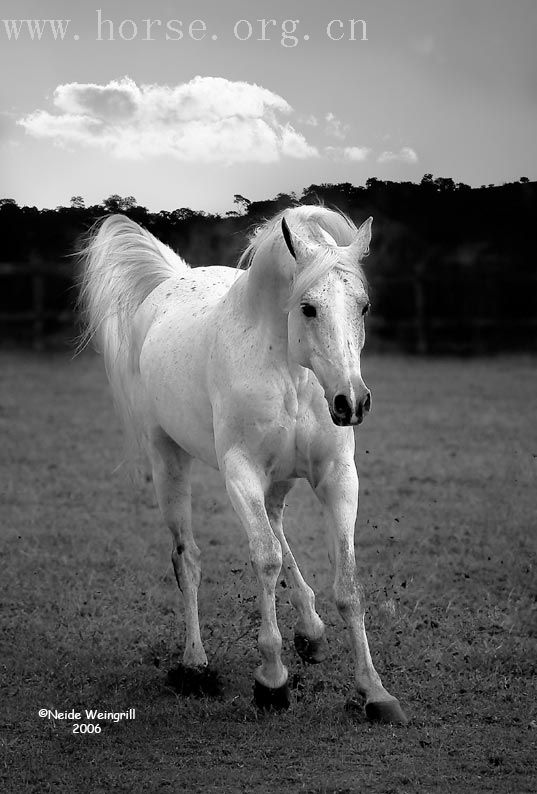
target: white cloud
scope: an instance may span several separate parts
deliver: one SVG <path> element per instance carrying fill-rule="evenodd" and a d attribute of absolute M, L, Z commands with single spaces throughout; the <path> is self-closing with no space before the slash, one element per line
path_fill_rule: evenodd
<path fill-rule="evenodd" d="M 303 135 L 295 130 L 289 123 L 283 130 L 282 135 L 282 153 L 288 156 L 303 159 L 310 157 L 319 157 L 319 151 L 308 143 Z"/>
<path fill-rule="evenodd" d="M 346 160 L 356 162 L 362 162 L 366 160 L 371 152 L 370 147 L 364 147 L 354 146 L 342 147 L 326 146 L 324 152 L 332 159 L 339 161 Z"/>
<path fill-rule="evenodd" d="M 345 124 L 340 120 L 331 112 L 328 112 L 325 117 L 325 133 L 340 140 L 344 140 L 350 128 L 349 124 Z"/>
<path fill-rule="evenodd" d="M 160 155 L 170 155 L 184 161 L 209 163 L 274 162 L 283 157 L 304 158 L 318 156 L 318 150 L 288 123 L 292 108 L 282 97 L 258 85 L 218 78 L 197 76 L 187 83 L 175 86 L 155 85 L 138 85 L 127 77 L 104 85 L 72 83 L 58 86 L 54 92 L 53 101 L 56 112 L 37 110 L 18 121 L 31 136 L 49 138 L 59 144 L 78 144 L 105 149 L 118 157 L 135 159 Z"/>
<path fill-rule="evenodd" d="M 362 161 L 366 160 L 371 150 L 367 147 L 350 146 L 344 148 L 344 155 L 348 160 L 355 161 Z"/>
<path fill-rule="evenodd" d="M 418 156 L 414 149 L 406 146 L 396 152 L 392 151 L 384 151 L 380 153 L 377 159 L 378 163 L 394 162 L 397 161 L 405 163 L 414 163 L 418 162 Z"/>
<path fill-rule="evenodd" d="M 138 108 L 142 103 L 142 92 L 132 80 L 125 78 L 120 81 L 112 81 L 106 85 L 73 83 L 60 85 L 54 91 L 53 102 L 57 109 L 68 115 L 90 115 L 103 120 L 119 122 L 126 121 L 135 117 Z"/>

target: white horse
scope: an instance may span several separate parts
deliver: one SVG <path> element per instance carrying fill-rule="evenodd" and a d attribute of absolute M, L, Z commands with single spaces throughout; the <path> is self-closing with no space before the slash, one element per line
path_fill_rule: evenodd
<path fill-rule="evenodd" d="M 398 701 L 385 690 L 372 662 L 365 630 L 363 593 L 355 571 L 354 529 L 358 504 L 358 478 L 354 460 L 354 426 L 360 424 L 371 405 L 371 395 L 360 374 L 360 356 L 365 337 L 364 318 L 369 306 L 365 277 L 359 263 L 370 247 L 371 217 L 357 229 L 345 216 L 319 206 L 300 206 L 281 213 L 258 229 L 241 259 L 242 269 L 213 266 L 192 268 L 147 231 L 121 214 L 105 219 L 86 247 L 82 295 L 87 312 L 86 341 L 96 335 L 103 354 L 115 401 L 131 440 L 140 444 L 148 454 L 160 511 L 173 536 L 172 562 L 184 600 L 186 632 L 183 666 L 198 670 L 208 664 L 199 629 L 197 593 L 201 575 L 200 554 L 191 529 L 191 465 L 194 457 L 221 471 L 229 497 L 248 538 L 251 562 L 259 583 L 261 622 L 258 641 L 261 663 L 254 673 L 254 699 L 261 708 L 285 708 L 289 705 L 288 672 L 281 659 L 282 641 L 276 618 L 275 589 L 282 566 L 298 616 L 294 645 L 303 659 L 314 664 L 326 656 L 325 627 L 315 608 L 315 595 L 302 576 L 285 537 L 282 524 L 285 498 L 297 477 L 307 479 L 324 508 L 331 530 L 330 557 L 335 570 L 333 587 L 336 605 L 350 633 L 354 656 L 356 692 L 364 699 L 367 718 L 387 722 L 407 722 Z"/>

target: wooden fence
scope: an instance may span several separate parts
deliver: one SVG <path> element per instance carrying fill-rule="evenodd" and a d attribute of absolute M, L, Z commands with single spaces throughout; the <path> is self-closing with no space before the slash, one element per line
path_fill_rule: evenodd
<path fill-rule="evenodd" d="M 496 296 L 485 312 L 472 304 L 459 314 L 439 313 L 434 303 L 431 279 L 419 272 L 402 277 L 372 277 L 374 312 L 367 322 L 369 339 L 375 344 L 382 344 L 424 355 L 439 352 L 466 353 L 481 353 L 504 349 L 519 349 L 537 351 L 537 275 L 532 275 L 516 286 L 515 292 L 522 291 L 531 299 L 525 311 L 506 316 L 500 303 L 496 306 Z M 0 262 L 0 323 L 5 339 L 30 341 L 35 350 L 43 350 L 52 325 L 56 333 L 63 331 L 73 339 L 75 335 L 75 270 L 72 262 L 35 262 L 29 263 Z M 410 301 L 411 307 L 405 316 L 395 311 L 399 303 L 398 295 L 404 295 L 403 302 Z M 392 306 L 383 305 L 385 297 L 397 296 Z M 494 290 L 500 295 L 503 290 L 499 281 Z M 458 293 L 453 295 L 453 304 L 461 299 Z M 379 303 L 375 297 L 375 292 L 379 293 Z"/>
<path fill-rule="evenodd" d="M 31 263 L 0 262 L 0 295 L 11 295 L 13 290 L 4 290 L 7 281 L 21 280 L 27 300 L 23 301 L 23 308 L 9 304 L 9 300 L 4 299 L 0 311 L 0 324 L 4 330 L 4 336 L 17 337 L 16 329 L 24 329 L 25 337 L 29 336 L 34 350 L 41 351 L 45 348 L 47 323 L 52 320 L 55 325 L 72 328 L 75 322 L 73 280 L 74 271 L 73 266 L 65 263 L 39 261 Z M 56 297 L 60 296 L 60 304 L 65 304 L 58 307 L 47 305 L 47 287 L 61 282 Z"/>

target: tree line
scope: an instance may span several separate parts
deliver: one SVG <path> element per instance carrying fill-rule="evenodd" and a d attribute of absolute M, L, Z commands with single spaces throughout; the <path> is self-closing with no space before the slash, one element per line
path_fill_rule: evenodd
<path fill-rule="evenodd" d="M 72 196 L 69 205 L 46 209 L 18 205 L 12 198 L 0 199 L 1 262 L 21 263 L 21 276 L 2 280 L 0 311 L 7 312 L 21 307 L 28 297 L 22 270 L 30 263 L 49 263 L 51 271 L 59 264 L 67 281 L 75 279 L 75 264 L 70 254 L 76 249 L 81 235 L 98 219 L 109 213 L 123 213 L 147 228 L 193 265 L 205 264 L 235 265 L 251 228 L 282 209 L 298 204 L 321 203 L 344 211 L 357 223 L 374 215 L 374 238 L 366 266 L 374 308 L 370 324 L 379 340 L 423 352 L 443 351 L 466 352 L 503 349 L 537 348 L 537 277 L 535 268 L 537 184 L 522 176 L 517 182 L 473 188 L 450 179 L 425 174 L 419 183 L 382 181 L 371 177 L 363 187 L 349 183 L 309 185 L 300 195 L 283 193 L 263 201 L 254 201 L 236 193 L 233 210 L 221 215 L 181 208 L 151 212 L 130 196 L 111 195 L 96 205 L 86 206 L 83 196 Z M 74 299 L 64 282 L 55 284 L 52 275 L 45 300 L 58 307 Z"/>

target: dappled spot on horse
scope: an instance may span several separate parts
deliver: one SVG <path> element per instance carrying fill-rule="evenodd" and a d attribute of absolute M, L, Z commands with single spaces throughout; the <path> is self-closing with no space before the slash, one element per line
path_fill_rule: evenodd
<path fill-rule="evenodd" d="M 320 663 L 327 654 L 326 628 L 316 609 L 314 592 L 305 580 L 284 535 L 283 518 L 286 497 L 298 478 L 308 480 L 326 513 L 333 549 L 335 603 L 350 633 L 354 662 L 355 691 L 364 696 L 365 714 L 372 721 L 405 723 L 406 718 L 398 702 L 384 687 L 372 662 L 365 630 L 363 589 L 356 577 L 354 529 L 358 506 L 358 478 L 354 459 L 355 443 L 353 428 L 362 422 L 371 405 L 370 393 L 362 377 L 360 359 L 365 340 L 364 316 L 370 303 L 362 260 L 370 247 L 371 217 L 358 228 L 341 213 L 318 206 L 301 206 L 278 214 L 255 231 L 236 269 L 213 266 L 193 269 L 151 234 L 123 215 L 108 217 L 88 241 L 82 295 L 87 311 L 86 341 L 94 338 L 102 351 L 114 398 L 132 450 L 142 449 L 148 457 L 159 508 L 173 539 L 172 562 L 185 607 L 185 641 L 182 665 L 170 672 L 168 681 L 183 695 L 217 691 L 217 673 L 209 669 L 198 618 L 198 590 L 201 578 L 201 561 L 191 522 L 191 469 L 195 458 L 221 471 L 228 495 L 245 533 L 258 586 L 261 621 L 257 640 L 261 661 L 254 673 L 254 701 L 261 710 L 276 711 L 289 707 L 288 671 L 282 660 L 282 639 L 277 620 L 275 590 L 283 565 L 291 603 L 296 610 L 295 649 L 305 663 Z"/>

